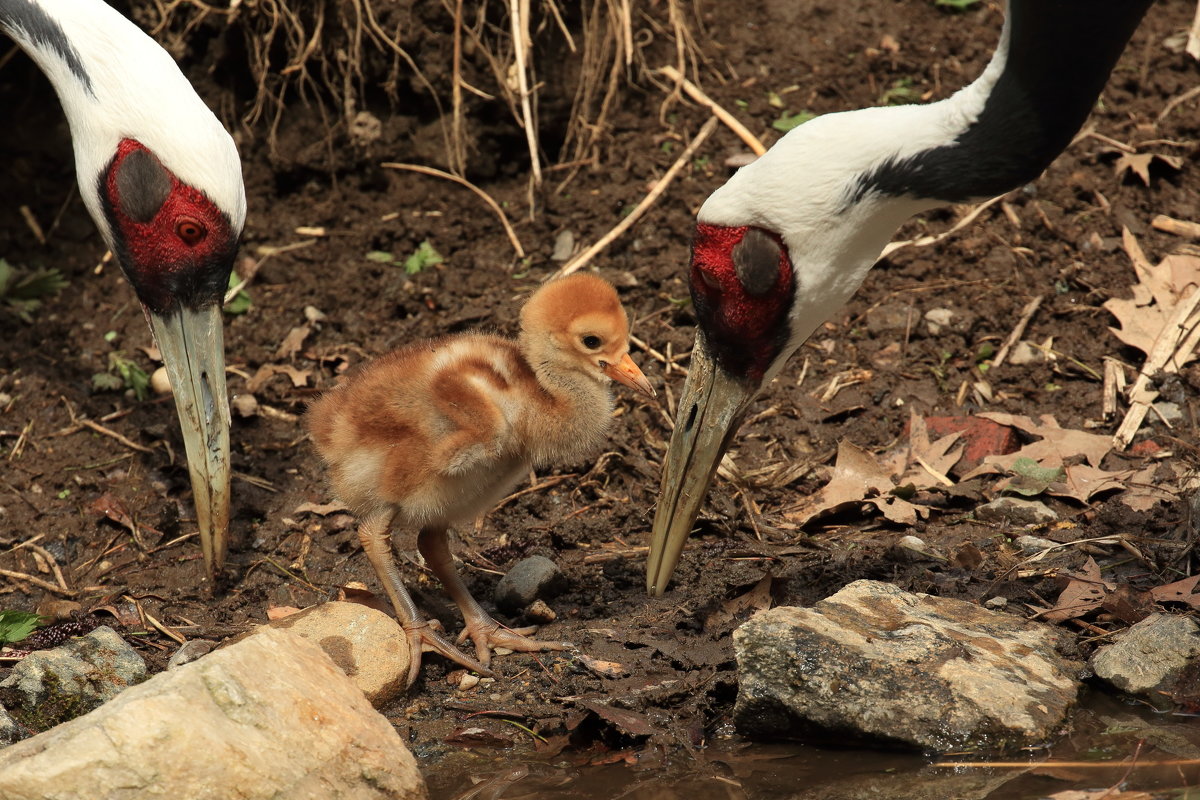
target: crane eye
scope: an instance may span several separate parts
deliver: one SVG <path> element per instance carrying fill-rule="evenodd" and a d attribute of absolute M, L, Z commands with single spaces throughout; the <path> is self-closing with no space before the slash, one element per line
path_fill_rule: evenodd
<path fill-rule="evenodd" d="M 581 337 L 580 341 L 584 347 L 590 350 L 598 349 L 602 342 L 599 336 L 589 334 Z"/>
<path fill-rule="evenodd" d="M 175 231 L 178 237 L 186 244 L 190 246 L 195 246 L 205 239 L 207 232 L 206 227 L 199 221 L 192 218 L 182 217 L 176 223 Z"/>

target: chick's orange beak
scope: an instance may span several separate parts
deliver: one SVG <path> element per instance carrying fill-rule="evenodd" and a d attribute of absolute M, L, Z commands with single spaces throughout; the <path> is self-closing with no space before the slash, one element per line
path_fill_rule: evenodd
<path fill-rule="evenodd" d="M 627 353 L 616 364 L 604 364 L 603 371 L 610 378 L 650 397 L 654 397 L 656 393 L 646 377 Z"/>

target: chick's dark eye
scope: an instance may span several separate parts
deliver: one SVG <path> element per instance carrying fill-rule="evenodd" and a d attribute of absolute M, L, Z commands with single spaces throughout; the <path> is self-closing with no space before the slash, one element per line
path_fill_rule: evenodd
<path fill-rule="evenodd" d="M 176 223 L 175 231 L 178 237 L 187 245 L 192 246 L 199 244 L 207 236 L 207 229 L 200 221 L 186 217 L 179 219 Z"/>
<path fill-rule="evenodd" d="M 602 344 L 600 337 L 593 335 L 586 335 L 581 338 L 581 342 L 585 348 L 592 349 L 598 348 Z"/>

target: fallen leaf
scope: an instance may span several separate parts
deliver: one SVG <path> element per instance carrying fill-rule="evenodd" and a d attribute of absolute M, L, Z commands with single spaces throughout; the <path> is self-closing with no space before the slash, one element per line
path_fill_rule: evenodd
<path fill-rule="evenodd" d="M 1134 154 L 1130 153 L 1124 153 L 1117 159 L 1115 170 L 1118 177 L 1122 177 L 1127 171 L 1132 171 L 1140 178 L 1147 187 L 1150 185 L 1150 176 L 1149 172 L 1151 164 L 1156 160 L 1160 161 L 1176 171 L 1180 170 L 1183 165 L 1183 159 L 1178 156 L 1155 153 Z"/>
<path fill-rule="evenodd" d="M 1102 604 L 1103 609 L 1127 624 L 1134 624 L 1144 619 L 1153 612 L 1153 598 L 1150 592 L 1136 590 L 1128 584 L 1120 584 L 1112 593 L 1107 596 Z"/>
<path fill-rule="evenodd" d="M 107 492 L 94 501 L 89 507 L 92 512 L 103 516 L 126 528 L 134 535 L 135 539 L 140 537 L 142 530 L 162 538 L 162 533 L 150 526 L 136 523 L 122 500 L 111 493 Z"/>
<path fill-rule="evenodd" d="M 1111 332 L 1125 344 L 1149 354 L 1179 303 L 1189 297 L 1200 283 L 1200 256 L 1190 253 L 1173 253 L 1162 259 L 1158 265 L 1151 265 L 1136 239 L 1126 228 L 1123 233 L 1124 246 L 1139 281 L 1131 286 L 1132 299 L 1111 298 L 1102 305 L 1120 322 L 1121 328 L 1110 328 Z"/>
<path fill-rule="evenodd" d="M 456 728 L 449 736 L 444 739 L 444 743 L 464 747 L 498 747 L 505 748 L 513 746 L 513 742 L 511 738 L 496 734 L 479 727 L 471 727 L 469 728 Z"/>
<path fill-rule="evenodd" d="M 623 676 L 629 672 L 620 662 L 606 661 L 590 657 L 585 654 L 578 654 L 577 659 L 581 664 L 594 673 L 602 677 L 609 678 L 618 678 Z"/>
<path fill-rule="evenodd" d="M 266 612 L 267 618 L 271 621 L 282 619 L 297 613 L 302 609 L 292 606 L 269 606 Z"/>
<path fill-rule="evenodd" d="M 295 508 L 292 513 L 295 514 L 310 513 L 322 516 L 326 516 L 335 512 L 349 511 L 348 507 L 339 502 L 334 502 L 326 504 L 318 504 L 305 502 Z"/>
<path fill-rule="evenodd" d="M 1064 482 L 1054 484 L 1048 489 L 1048 493 L 1055 496 L 1071 498 L 1085 504 L 1089 502 L 1093 496 L 1102 492 L 1114 490 L 1126 490 L 1128 481 L 1137 473 L 1133 469 L 1110 472 L 1083 464 L 1065 467 L 1066 476 Z"/>
<path fill-rule="evenodd" d="M 299 388 L 307 385 L 312 370 L 302 370 L 286 364 L 263 364 L 246 383 L 246 391 L 250 393 L 257 393 L 276 375 L 285 374 L 290 378 L 294 387 Z"/>
<path fill-rule="evenodd" d="M 648 736 L 660 732 L 647 716 L 630 710 L 620 708 L 597 701 L 584 699 L 580 699 L 576 701 L 579 705 L 592 711 L 602 719 L 612 724 L 628 735 L 639 736 Z"/>
<path fill-rule="evenodd" d="M 301 326 L 293 327 L 286 336 L 275 353 L 274 358 L 278 360 L 283 360 L 290 359 L 302 349 L 304 342 L 312 331 L 312 327 L 306 324 Z"/>
<path fill-rule="evenodd" d="M 1061 467 L 1067 458 L 1081 454 L 1092 467 L 1097 467 L 1112 447 L 1112 437 L 1070 429 L 1061 428 L 1052 415 L 1043 415 L 1037 423 L 1031 417 L 995 412 L 988 412 L 977 415 L 1003 425 L 1011 426 L 1039 439 L 1010 454 L 987 456 L 981 465 L 964 476 L 964 480 L 984 474 L 1010 471 L 1014 463 L 1021 459 L 1030 458 L 1043 468 Z"/>
<path fill-rule="evenodd" d="M 1159 603 L 1174 602 L 1184 603 L 1200 611 L 1200 575 L 1196 575 L 1168 584 L 1152 588 L 1150 593 L 1154 600 Z"/>
<path fill-rule="evenodd" d="M 710 614 L 703 622 L 703 629 L 707 631 L 718 630 L 748 610 L 761 611 L 769 609 L 772 601 L 771 589 L 773 578 L 769 573 L 763 576 L 751 589 L 743 594 L 725 601 L 719 608 Z"/>
<path fill-rule="evenodd" d="M 850 504 L 867 503 L 874 505 L 891 521 L 906 525 L 915 524 L 918 516 L 927 517 L 929 509 L 914 505 L 893 493 L 896 489 L 888 468 L 869 452 L 843 439 L 839 446 L 831 481 L 796 510 L 784 515 L 788 519 L 802 526 L 819 516 L 842 508 Z"/>
<path fill-rule="evenodd" d="M 1084 566 L 1082 576 L 1070 576 L 1069 582 L 1060 595 L 1053 609 L 1042 614 L 1042 619 L 1053 624 L 1080 617 L 1100 607 L 1108 593 L 1113 587 L 1102 580 L 1099 566 L 1090 556 Z"/>
<path fill-rule="evenodd" d="M 1156 464 L 1150 464 L 1134 474 L 1126 483 L 1126 489 L 1119 499 L 1125 505 L 1135 511 L 1147 511 L 1160 502 L 1173 500 L 1177 496 L 1177 492 L 1164 487 L 1162 482 L 1155 482 Z"/>

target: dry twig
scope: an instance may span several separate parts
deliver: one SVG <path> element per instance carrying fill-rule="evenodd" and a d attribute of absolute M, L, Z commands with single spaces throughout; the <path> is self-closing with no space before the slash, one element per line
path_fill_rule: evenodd
<path fill-rule="evenodd" d="M 636 208 L 593 245 L 566 264 L 550 277 L 557 278 L 571 274 L 588 264 L 595 256 L 630 228 L 654 203 L 712 133 L 718 123 L 718 118 L 712 117 L 701 129 L 677 159 Z"/>
<path fill-rule="evenodd" d="M 435 168 L 413 164 L 393 162 L 385 162 L 380 165 L 384 168 L 414 172 L 441 178 L 454 182 L 469 189 L 482 199 L 493 211 L 499 219 L 519 258 L 524 258 L 526 254 L 513 228 L 503 210 L 490 195 L 470 182 L 460 177 Z"/>
<path fill-rule="evenodd" d="M 760 140 L 729 112 L 714 101 L 697 86 L 681 74 L 679 70 L 672 66 L 665 66 L 658 71 L 674 82 L 696 102 L 710 110 L 712 114 L 728 127 L 758 156 L 764 155 L 767 149 Z"/>
<path fill-rule="evenodd" d="M 1044 296 L 1040 295 L 1029 302 L 1023 310 L 1019 319 L 1000 349 L 992 363 L 993 369 L 1002 366 L 1010 350 L 1022 336 L 1032 318 L 1044 300 Z"/>

